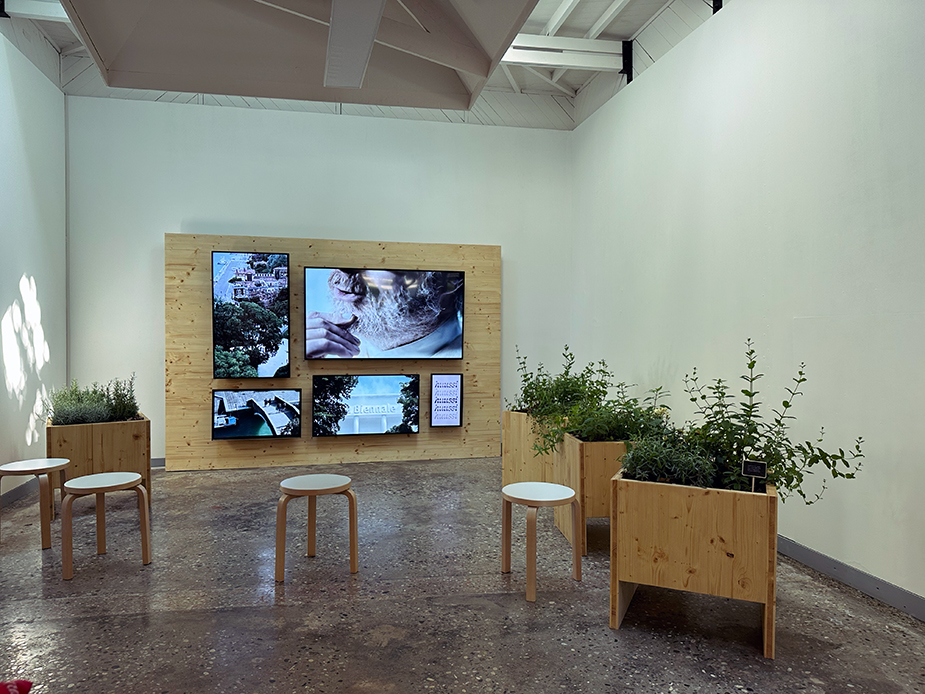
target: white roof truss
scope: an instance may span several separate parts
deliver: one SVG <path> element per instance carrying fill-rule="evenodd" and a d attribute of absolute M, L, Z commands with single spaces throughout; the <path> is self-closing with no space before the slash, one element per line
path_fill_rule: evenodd
<path fill-rule="evenodd" d="M 524 34 L 518 34 L 502 59 L 502 63 L 556 69 L 572 69 L 617 72 L 623 69 L 622 54 L 622 43 L 614 41 L 597 40 Z"/>
<path fill-rule="evenodd" d="M 12 17 L 40 21 L 53 21 L 71 23 L 62 6 L 57 2 L 49 2 L 45 0 L 5 0 L 5 12 Z"/>

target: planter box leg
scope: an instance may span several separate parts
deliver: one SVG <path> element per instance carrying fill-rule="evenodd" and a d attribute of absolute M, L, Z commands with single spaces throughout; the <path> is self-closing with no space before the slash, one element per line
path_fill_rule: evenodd
<path fill-rule="evenodd" d="M 775 630 L 776 608 L 775 601 L 772 601 L 763 605 L 763 635 L 764 657 L 771 659 L 775 659 Z"/>
<path fill-rule="evenodd" d="M 610 628 L 615 629 L 619 629 L 631 600 L 639 584 L 619 581 L 611 581 L 611 595 Z"/>

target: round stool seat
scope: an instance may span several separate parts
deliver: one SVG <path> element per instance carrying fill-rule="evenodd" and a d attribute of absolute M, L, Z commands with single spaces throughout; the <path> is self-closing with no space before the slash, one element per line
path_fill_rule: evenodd
<path fill-rule="evenodd" d="M 150 521 L 148 509 L 148 494 L 141 474 L 133 472 L 108 472 L 80 476 L 65 482 L 62 488 L 66 494 L 62 506 L 62 575 L 65 580 L 71 580 L 73 575 L 72 506 L 76 499 L 87 496 L 96 495 L 97 555 L 106 554 L 105 493 L 131 490 L 137 495 L 142 549 L 142 560 L 144 565 L 151 564 L 150 535 Z"/>
<path fill-rule="evenodd" d="M 139 473 L 129 472 L 110 472 L 106 473 L 99 473 L 77 477 L 66 482 L 64 486 L 65 492 L 78 495 L 83 495 L 128 489 L 137 485 L 141 482 L 142 478 Z"/>
<path fill-rule="evenodd" d="M 540 482 L 520 482 L 507 485 L 502 488 L 502 496 L 512 502 L 525 505 L 542 507 L 563 505 L 571 502 L 575 497 L 575 491 L 566 486 L 552 483 Z"/>
<path fill-rule="evenodd" d="M 36 475 L 45 474 L 61 470 L 69 465 L 70 460 L 66 458 L 40 458 L 8 463 L 0 466 L 0 475 L 4 474 L 15 475 Z"/>
<path fill-rule="evenodd" d="M 534 603 L 536 599 L 536 554 L 537 514 L 539 508 L 571 505 L 573 528 L 579 528 L 581 516 L 581 507 L 575 491 L 569 487 L 553 483 L 527 481 L 509 484 L 502 488 L 502 573 L 511 573 L 511 541 L 512 507 L 514 503 L 527 506 L 527 523 L 526 600 Z M 573 562 L 573 580 L 581 581 L 581 544 L 577 538 L 573 538 L 572 546 Z"/>
<path fill-rule="evenodd" d="M 285 479 L 280 483 L 281 492 L 293 496 L 299 496 L 333 494 L 341 493 L 350 488 L 351 478 L 343 475 L 333 474 L 307 474 Z"/>
<path fill-rule="evenodd" d="M 55 514 L 54 499 L 49 475 L 55 472 L 59 473 L 59 485 L 62 489 L 62 500 L 64 495 L 63 488 L 70 460 L 66 458 L 39 458 L 7 463 L 0 466 L 0 478 L 6 475 L 16 476 L 21 475 L 34 475 L 38 479 L 39 485 L 40 511 L 40 521 L 42 548 L 47 549 L 51 547 L 51 520 Z"/>

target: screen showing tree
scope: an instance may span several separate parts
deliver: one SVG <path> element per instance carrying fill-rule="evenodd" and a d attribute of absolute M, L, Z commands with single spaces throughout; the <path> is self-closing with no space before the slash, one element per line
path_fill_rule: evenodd
<path fill-rule="evenodd" d="M 461 359 L 463 350 L 464 272 L 457 271 L 319 268 L 306 267 L 304 271 L 305 289 L 305 359 L 337 358 L 414 359 Z"/>
<path fill-rule="evenodd" d="M 213 315 L 213 378 L 288 378 L 290 374 L 289 357 L 289 254 L 242 253 L 238 252 L 212 252 Z"/>
<path fill-rule="evenodd" d="M 414 434 L 419 432 L 419 375 L 313 375 L 312 414 L 312 436 L 328 436 L 368 434 Z"/>

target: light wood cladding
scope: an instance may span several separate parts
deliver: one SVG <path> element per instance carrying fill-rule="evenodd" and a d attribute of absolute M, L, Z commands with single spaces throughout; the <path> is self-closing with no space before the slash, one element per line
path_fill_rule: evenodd
<path fill-rule="evenodd" d="M 693 487 L 622 479 L 622 475 L 615 475 L 612 482 L 611 555 L 611 628 L 619 628 L 636 585 L 642 584 L 755 602 L 763 604 L 764 657 L 774 658 L 774 631 L 776 596 L 777 492 L 770 484 L 765 494 Z"/>
<path fill-rule="evenodd" d="M 166 469 L 171 470 L 214 469 L 325 464 L 332 463 L 483 457 L 500 455 L 501 250 L 499 246 L 382 242 L 213 235 L 165 234 L 166 432 Z M 305 266 L 465 271 L 464 341 L 463 360 L 304 360 L 304 271 Z M 211 251 L 290 254 L 290 379 L 213 379 Z M 415 435 L 377 435 L 311 438 L 311 375 L 316 374 L 383 374 L 420 374 L 420 432 Z M 211 441 L 212 389 L 302 388 L 302 439 Z M 429 427 L 430 373 L 463 373 L 463 426 L 459 428 Z"/>
<path fill-rule="evenodd" d="M 88 424 L 46 425 L 46 455 L 50 458 L 57 457 L 68 458 L 71 462 L 67 469 L 67 478 L 72 479 L 79 476 L 108 472 L 135 472 L 140 474 L 147 491 L 151 492 L 150 420 L 142 414 L 141 419 L 125 421 Z"/>

